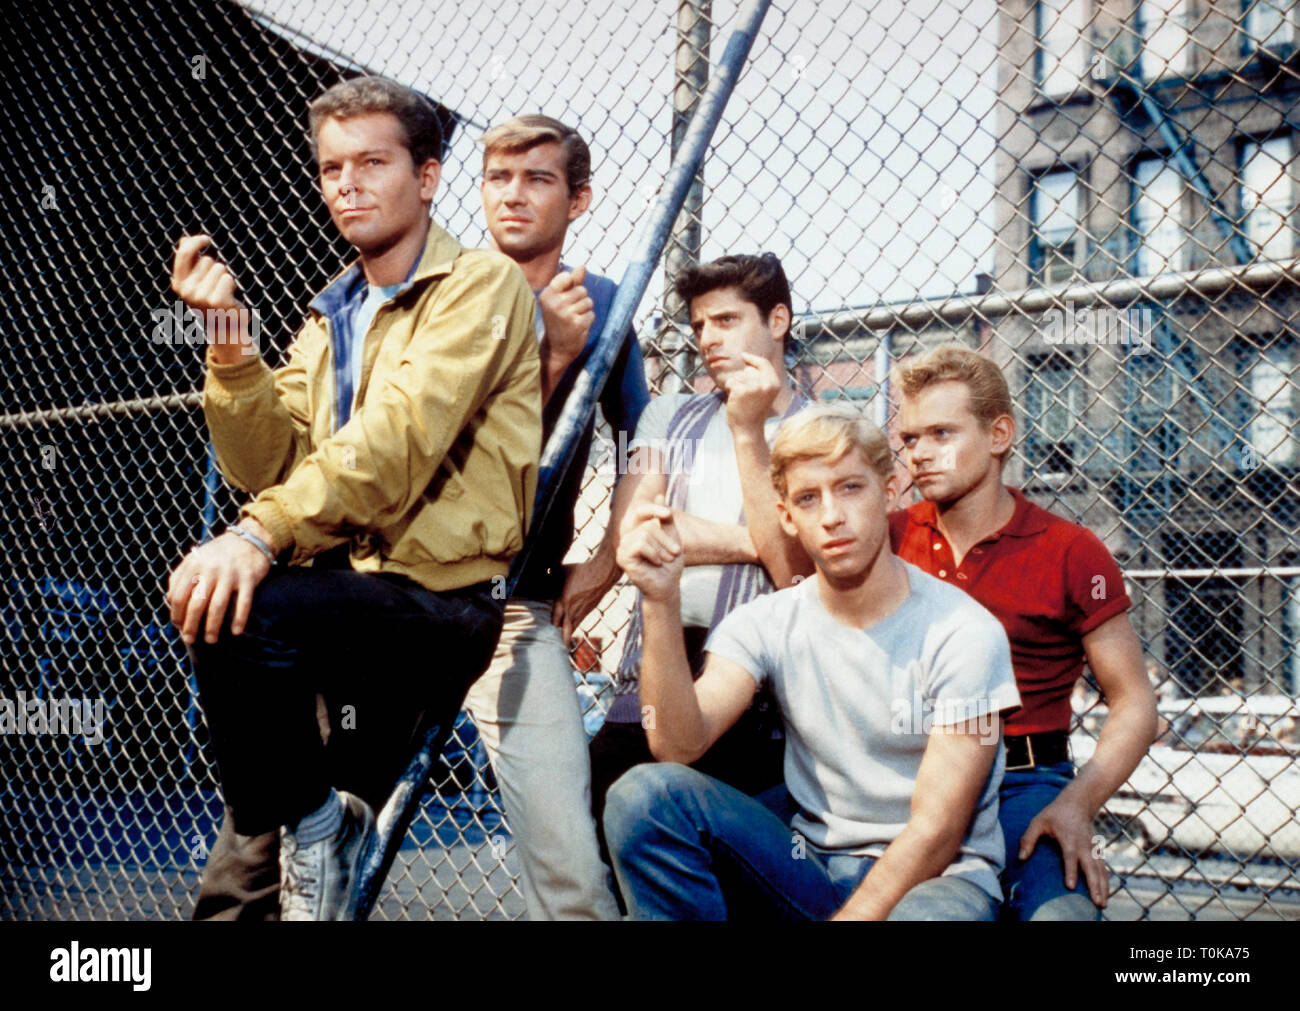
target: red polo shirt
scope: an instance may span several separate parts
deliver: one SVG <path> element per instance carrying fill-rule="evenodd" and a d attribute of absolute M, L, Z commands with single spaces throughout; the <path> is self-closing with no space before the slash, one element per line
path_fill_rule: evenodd
<path fill-rule="evenodd" d="M 1001 621 L 1010 641 L 1014 672 L 1023 706 L 1006 719 L 1005 732 L 1012 735 L 1069 729 L 1071 714 L 1070 695 L 1085 663 L 1082 636 L 1131 606 L 1120 570 L 1108 550 L 1092 532 L 1030 503 L 1018 488 L 1008 489 L 1017 502 L 1012 518 L 1003 528 L 970 548 L 960 566 L 954 565 L 952 549 L 937 525 L 935 504 L 926 500 L 890 514 L 891 542 L 896 555 L 968 593 Z"/>

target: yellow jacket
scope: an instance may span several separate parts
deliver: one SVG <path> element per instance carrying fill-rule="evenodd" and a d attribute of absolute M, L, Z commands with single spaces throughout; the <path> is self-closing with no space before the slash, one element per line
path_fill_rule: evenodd
<path fill-rule="evenodd" d="M 356 571 L 400 573 L 437 592 L 507 575 L 511 558 L 521 549 L 533 505 L 541 445 L 541 386 L 534 297 L 517 264 L 495 251 L 467 250 L 432 222 L 425 248 L 407 288 L 381 305 L 363 339 L 360 384 L 351 418 L 335 433 L 335 379 L 328 317 L 321 311 L 321 300 L 361 269 L 355 262 L 318 296 L 282 367 L 273 373 L 258 353 L 232 365 L 209 362 L 202 404 L 222 472 L 232 484 L 257 496 L 240 513 L 257 519 L 271 534 L 275 554 L 293 546 L 293 564 L 347 541 Z"/>

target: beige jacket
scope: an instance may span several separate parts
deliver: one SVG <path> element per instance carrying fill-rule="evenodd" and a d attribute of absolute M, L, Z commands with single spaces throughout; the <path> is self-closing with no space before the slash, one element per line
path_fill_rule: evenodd
<path fill-rule="evenodd" d="M 454 589 L 507 574 L 510 561 L 522 546 L 533 503 L 541 445 L 541 385 L 532 293 L 516 263 L 495 251 L 465 249 L 433 223 L 410 285 L 380 307 L 363 339 L 360 383 L 351 418 L 335 432 L 335 380 L 329 318 L 322 310 L 361 268 L 355 262 L 313 301 L 309 317 L 289 349 L 287 363 L 274 373 L 257 354 L 235 364 L 208 363 L 203 408 L 221 468 L 230 483 L 257 496 L 241 510 L 269 530 L 276 554 L 291 547 L 293 564 L 348 541 L 352 564 L 360 572 L 398 572 L 435 591 Z"/>

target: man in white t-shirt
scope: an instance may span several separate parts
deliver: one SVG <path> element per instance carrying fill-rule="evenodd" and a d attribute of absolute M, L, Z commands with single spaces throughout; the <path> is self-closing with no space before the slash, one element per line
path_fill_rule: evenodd
<path fill-rule="evenodd" d="M 681 631 L 684 604 L 683 557 L 679 526 L 663 499 L 636 507 L 620 540 L 617 561 L 643 594 L 642 701 L 658 714 L 647 735 L 657 764 L 634 767 L 609 791 L 604 826 L 620 887 L 635 919 L 782 918 L 994 920 L 1002 897 L 998 876 L 1005 855 L 996 806 L 1003 765 L 999 714 L 1019 705 L 1007 639 L 999 622 L 967 595 L 895 557 L 890 548 L 887 512 L 899 484 L 886 437 L 850 407 L 807 409 L 783 425 L 770 453 L 781 528 L 798 540 L 817 566 L 814 578 L 744 604 L 721 621 L 708 640 L 703 673 L 693 682 Z M 788 823 L 751 796 L 690 767 L 739 717 L 762 684 L 772 685 L 786 730 L 785 777 L 795 815 Z"/>
<path fill-rule="evenodd" d="M 620 521 L 630 509 L 663 496 L 676 517 L 686 572 L 683 578 L 683 620 L 692 669 L 698 669 L 707 632 L 733 608 L 813 570 L 797 540 L 782 531 L 776 517 L 776 497 L 768 477 L 769 445 L 781 420 L 807 404 L 792 388 L 783 358 L 793 312 L 789 284 L 777 256 L 769 254 L 729 256 L 684 270 L 675 287 L 687 306 L 701 357 L 718 392 L 660 396 L 644 409 L 631 444 L 620 439 L 620 469 L 627 470 L 616 489 L 607 534 L 616 546 Z M 616 697 L 605 723 L 591 744 L 593 807 L 599 821 L 607 788 L 632 765 L 653 761 L 646 742 L 646 728 L 656 721 L 653 709 L 643 706 L 637 691 L 641 638 L 640 605 L 636 606 L 619 668 Z M 783 741 L 766 692 L 729 736 L 701 760 L 701 769 L 748 792 L 757 793 L 781 783 Z"/>

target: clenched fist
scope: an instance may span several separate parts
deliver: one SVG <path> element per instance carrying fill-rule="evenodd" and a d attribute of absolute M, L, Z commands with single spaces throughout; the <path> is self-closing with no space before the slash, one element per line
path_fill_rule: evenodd
<path fill-rule="evenodd" d="M 767 418 L 774 414 L 774 405 L 781 388 L 781 382 L 772 363 L 766 359 L 749 353 L 743 353 L 743 367 L 725 376 L 726 410 L 726 419 L 732 430 L 755 429 L 761 432 Z"/>
<path fill-rule="evenodd" d="M 211 256 L 200 254 L 212 241 L 208 235 L 183 236 L 177 244 L 170 287 L 191 309 L 201 314 L 205 321 L 211 356 L 217 363 L 228 364 L 238 362 L 244 355 L 256 353 L 250 334 L 250 313 L 248 308 L 235 297 L 236 282 L 228 267 Z"/>
<path fill-rule="evenodd" d="M 559 272 L 538 295 L 545 331 L 545 340 L 551 356 L 563 358 L 566 365 L 578 356 L 585 345 L 595 318 L 593 302 L 584 286 L 586 266 L 578 266 L 571 272 Z"/>
<path fill-rule="evenodd" d="M 664 496 L 659 494 L 653 503 L 644 503 L 636 507 L 624 518 L 616 561 L 647 600 L 667 600 L 678 592 L 685 559 L 681 537 L 675 523 L 673 510 L 664 503 Z"/>

